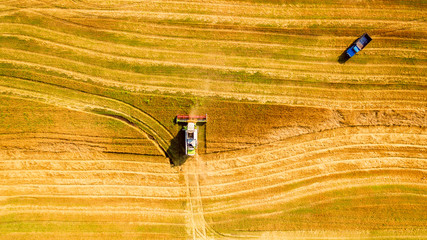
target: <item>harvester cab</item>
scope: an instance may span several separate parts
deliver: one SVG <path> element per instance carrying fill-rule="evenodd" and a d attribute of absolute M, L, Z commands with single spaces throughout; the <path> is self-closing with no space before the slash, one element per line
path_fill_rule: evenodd
<path fill-rule="evenodd" d="M 196 154 L 196 150 L 198 145 L 198 128 L 197 124 L 200 123 L 206 123 L 207 121 L 207 115 L 198 116 L 194 115 L 178 115 L 176 118 L 176 123 L 180 123 L 184 125 L 183 126 L 182 130 L 184 131 L 185 141 L 185 154 L 189 156 L 193 156 Z"/>

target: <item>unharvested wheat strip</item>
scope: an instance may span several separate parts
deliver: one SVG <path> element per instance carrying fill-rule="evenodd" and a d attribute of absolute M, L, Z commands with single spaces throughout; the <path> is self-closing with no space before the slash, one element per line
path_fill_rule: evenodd
<path fill-rule="evenodd" d="M 205 214 L 216 214 L 239 209 L 243 209 L 253 207 L 261 207 L 261 206 L 278 204 L 292 201 L 317 194 L 324 193 L 331 191 L 343 190 L 357 187 L 376 186 L 395 184 L 402 186 L 426 188 L 427 184 L 423 183 L 419 183 L 419 179 L 412 179 L 412 181 L 407 181 L 411 179 L 403 177 L 393 176 L 386 177 L 380 175 L 379 177 L 363 179 L 358 179 L 356 184 L 354 179 L 343 179 L 320 182 L 281 193 L 277 193 L 273 196 L 263 197 L 260 199 L 251 198 L 247 199 L 231 201 L 227 204 L 222 202 L 205 206 Z"/>

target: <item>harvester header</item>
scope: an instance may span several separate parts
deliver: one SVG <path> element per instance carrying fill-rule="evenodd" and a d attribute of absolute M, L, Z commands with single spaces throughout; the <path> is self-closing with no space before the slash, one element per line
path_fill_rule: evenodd
<path fill-rule="evenodd" d="M 192 122 L 199 123 L 203 123 L 207 122 L 207 114 L 203 115 L 177 115 L 176 118 L 176 122 L 179 123 L 185 123 Z"/>

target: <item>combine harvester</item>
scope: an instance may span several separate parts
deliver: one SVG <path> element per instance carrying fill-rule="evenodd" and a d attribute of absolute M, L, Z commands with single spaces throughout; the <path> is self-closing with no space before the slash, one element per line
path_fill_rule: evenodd
<path fill-rule="evenodd" d="M 183 129 L 182 129 L 185 133 L 185 154 L 188 156 L 193 156 L 195 155 L 198 143 L 198 128 L 197 123 L 206 123 L 207 121 L 207 114 L 203 115 L 177 115 L 176 119 L 176 123 L 184 123 Z"/>

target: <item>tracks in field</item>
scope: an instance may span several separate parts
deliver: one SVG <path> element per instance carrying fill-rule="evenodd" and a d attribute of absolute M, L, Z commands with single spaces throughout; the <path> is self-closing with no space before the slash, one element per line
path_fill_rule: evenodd
<path fill-rule="evenodd" d="M 225 98 L 243 101 L 347 109 L 388 109 L 425 110 L 427 102 L 426 84 L 425 14 L 414 20 L 415 9 L 387 6 L 391 15 L 387 15 L 383 9 L 321 6 L 305 7 L 298 5 L 277 6 L 235 2 L 163 1 L 132 2 L 122 5 L 109 6 L 104 2 L 7 1 L 0 15 L 0 53 L 0 91 L 2 95 L 39 102 L 116 119 L 145 134 L 147 138 L 141 142 L 134 140 L 113 149 L 104 139 L 81 136 L 59 136 L 53 133 L 12 135 L 0 135 L 3 148 L 12 148 L 15 141 L 27 142 L 19 151 L 30 151 L 34 142 L 47 145 L 57 141 L 64 145 L 59 150 L 80 144 L 105 154 L 101 158 L 128 154 L 127 160 L 89 160 L 84 156 L 59 155 L 62 159 L 27 159 L 23 156 L 0 156 L 0 186 L 2 210 L 25 217 L 21 222 L 41 222 L 61 224 L 80 224 L 79 214 L 82 210 L 90 218 L 107 224 L 120 225 L 122 233 L 151 232 L 169 233 L 173 227 L 186 228 L 188 237 L 193 239 L 250 238 L 243 234 L 227 235 L 216 228 L 226 224 L 267 221 L 270 217 L 281 222 L 283 216 L 307 208 L 346 199 L 338 196 L 321 200 L 316 197 L 346 191 L 350 200 L 358 199 L 352 190 L 397 186 L 392 194 L 373 192 L 367 199 L 379 196 L 412 197 L 416 200 L 426 198 L 427 141 L 425 125 L 418 127 L 377 126 L 340 128 L 301 136 L 249 149 L 200 156 L 187 161 L 179 174 L 166 163 L 138 162 L 137 154 L 125 148 L 133 144 L 154 144 L 160 152 L 167 153 L 173 136 L 165 126 L 142 109 L 103 93 L 120 91 L 145 92 L 156 95 L 184 93 L 196 96 Z M 355 58 L 344 65 L 337 64 L 336 57 L 368 26 L 375 40 Z M 388 201 L 357 206 L 369 209 L 378 206 L 389 206 Z M 357 16 L 368 13 L 371 19 L 349 19 L 348 11 Z M 71 206 L 56 206 L 58 199 Z M 39 220 L 33 213 L 46 217 Z M 122 226 L 134 224 L 137 228 Z M 164 227 L 158 230 L 147 227 Z M 101 149 L 99 142 L 105 143 Z"/>
<path fill-rule="evenodd" d="M 131 105 L 114 99 L 66 88 L 59 85 L 40 83 L 25 79 L 11 78 L 16 79 L 14 83 L 9 82 L 5 82 L 0 86 L 0 90 L 3 94 L 27 98 L 32 100 L 54 105 L 91 113 L 99 114 L 121 120 L 135 128 L 150 136 L 164 153 L 166 153 L 172 138 L 171 133 L 162 125 L 156 120 L 146 113 Z M 21 80 L 22 86 L 16 80 Z M 74 95 L 74 98 L 70 98 L 69 95 Z M 31 84 L 26 86 L 27 82 Z M 34 88 L 35 85 L 40 87 Z"/>
<path fill-rule="evenodd" d="M 226 234 L 220 233 L 213 229 L 207 222 L 205 218 L 205 213 L 204 209 L 203 202 L 204 197 L 202 193 L 202 189 L 200 185 L 200 178 L 206 177 L 206 173 L 203 169 L 205 168 L 203 160 L 198 156 L 196 156 L 188 161 L 188 163 L 181 167 L 183 172 L 187 189 L 186 188 L 187 202 L 187 211 L 188 215 L 186 219 L 187 223 L 187 231 L 192 237 L 192 239 L 249 239 L 254 236 L 246 235 L 236 235 Z"/>
<path fill-rule="evenodd" d="M 140 65 L 148 68 L 153 66 L 178 67 L 177 71 L 202 72 L 191 77 L 193 82 L 186 84 L 176 84 L 177 77 L 172 70 L 171 75 L 147 75 L 125 70 L 110 71 L 112 78 L 101 77 L 100 81 L 108 86 L 117 86 L 130 90 L 154 91 L 159 90 L 165 93 L 174 94 L 178 92 L 192 93 L 201 96 L 215 96 L 262 102 L 274 102 L 294 105 L 325 106 L 339 108 L 408 108 L 419 109 L 425 107 L 425 77 L 422 73 L 424 65 L 403 63 L 397 64 L 387 63 L 355 64 L 353 68 L 345 69 L 329 58 L 327 61 L 306 57 L 321 54 L 332 56 L 343 47 L 327 48 L 328 52 L 320 46 L 306 43 L 297 39 L 304 35 L 271 32 L 272 36 L 291 39 L 289 46 L 281 41 L 276 43 L 256 42 L 252 38 L 237 40 L 244 35 L 233 34 L 260 35 L 262 31 L 249 31 L 240 29 L 219 29 L 225 34 L 231 34 L 231 39 L 212 38 L 205 35 L 215 30 L 191 24 L 165 24 L 156 17 L 165 20 L 170 15 L 145 16 L 152 20 L 143 20 L 130 16 L 130 19 L 120 19 L 123 10 L 96 11 L 80 9 L 68 10 L 42 8 L 36 9 L 27 8 L 22 11 L 37 17 L 69 26 L 74 31 L 68 31 L 45 25 L 35 26 L 26 22 L 2 23 L 3 27 L 15 29 L 7 32 L 2 36 L 40 44 L 47 48 L 68 50 L 88 58 L 98 58 L 104 61 L 118 61 L 128 65 Z M 100 32 L 112 37 L 118 37 L 128 40 L 141 39 L 141 44 L 132 46 L 118 42 L 113 43 L 117 49 L 111 48 L 105 40 L 85 34 L 77 37 L 73 32 L 78 30 Z M 406 56 L 416 56 L 425 60 L 425 50 L 396 46 L 385 48 L 373 48 L 375 52 L 382 51 L 390 51 L 393 58 L 402 57 L 403 52 L 407 52 Z M 234 80 L 243 72 L 248 77 L 255 73 L 265 75 L 267 81 L 277 81 L 277 86 L 272 88 L 269 84 L 257 83 L 240 84 Z M 380 87 L 376 90 L 369 90 L 364 88 L 378 87 L 377 82 L 398 84 L 403 80 L 416 88 L 420 92 L 399 90 L 389 91 Z M 108 17 L 110 25 L 102 27 L 92 20 L 86 23 L 79 22 L 80 17 Z M 260 53 L 267 52 L 265 56 L 242 55 L 233 51 L 242 47 L 250 51 L 255 50 Z M 174 36 L 166 34 L 165 29 L 175 29 L 176 33 L 201 34 L 198 36 Z M 84 62 L 79 68 L 87 67 L 97 71 L 109 69 Z M 218 77 L 197 78 L 206 74 L 206 70 L 221 72 Z M 271 57 L 280 53 L 276 48 L 289 53 L 293 58 Z M 322 20 L 312 19 L 296 19 L 297 22 L 316 22 L 322 26 Z M 132 20 L 135 25 L 141 24 L 146 28 L 126 29 L 127 24 L 132 25 Z M 215 54 L 205 51 L 207 42 L 210 48 L 224 54 Z M 57 59 L 67 63 L 78 64 L 69 57 Z M 318 86 L 314 83 L 319 80 L 330 83 L 330 86 Z M 401 23 L 422 25 L 422 22 L 408 20 Z M 325 36 L 311 36 L 312 38 L 327 42 Z M 359 89 L 349 88 L 346 84 L 363 86 Z M 269 21 L 294 21 L 287 19 L 265 19 Z M 43 35 L 35 32 L 35 28 L 48 33 Z M 221 50 L 225 43 L 230 53 Z M 239 25 L 248 26 L 252 24 L 242 21 Z M 30 26 L 22 31 L 18 26 Z M 379 22 L 397 21 L 393 20 L 375 20 Z M 63 41 L 64 37 L 70 40 L 71 44 Z M 324 90 L 335 84 L 335 89 Z M 402 38 L 411 41 L 422 41 L 409 38 Z M 260 89 L 254 94 L 253 87 Z M 251 21 L 259 18 L 244 18 Z M 58 12 L 68 14 L 57 16 Z M 90 74 L 84 74 L 91 78 L 95 78 Z M 167 3 L 175 6 L 179 3 Z M 158 36 L 153 33 L 160 30 Z M 58 56 L 47 54 L 54 58 Z M 379 94 L 383 99 L 377 99 Z M 357 97 L 362 93 L 363 98 Z M 342 20 L 334 19 L 338 23 Z M 301 43 L 308 45 L 301 47 Z M 152 45 L 146 48 L 145 44 Z M 147 80 L 140 81 L 141 77 Z M 48 68 L 53 67 L 43 64 Z M 389 72 L 395 74 L 383 74 Z"/>

